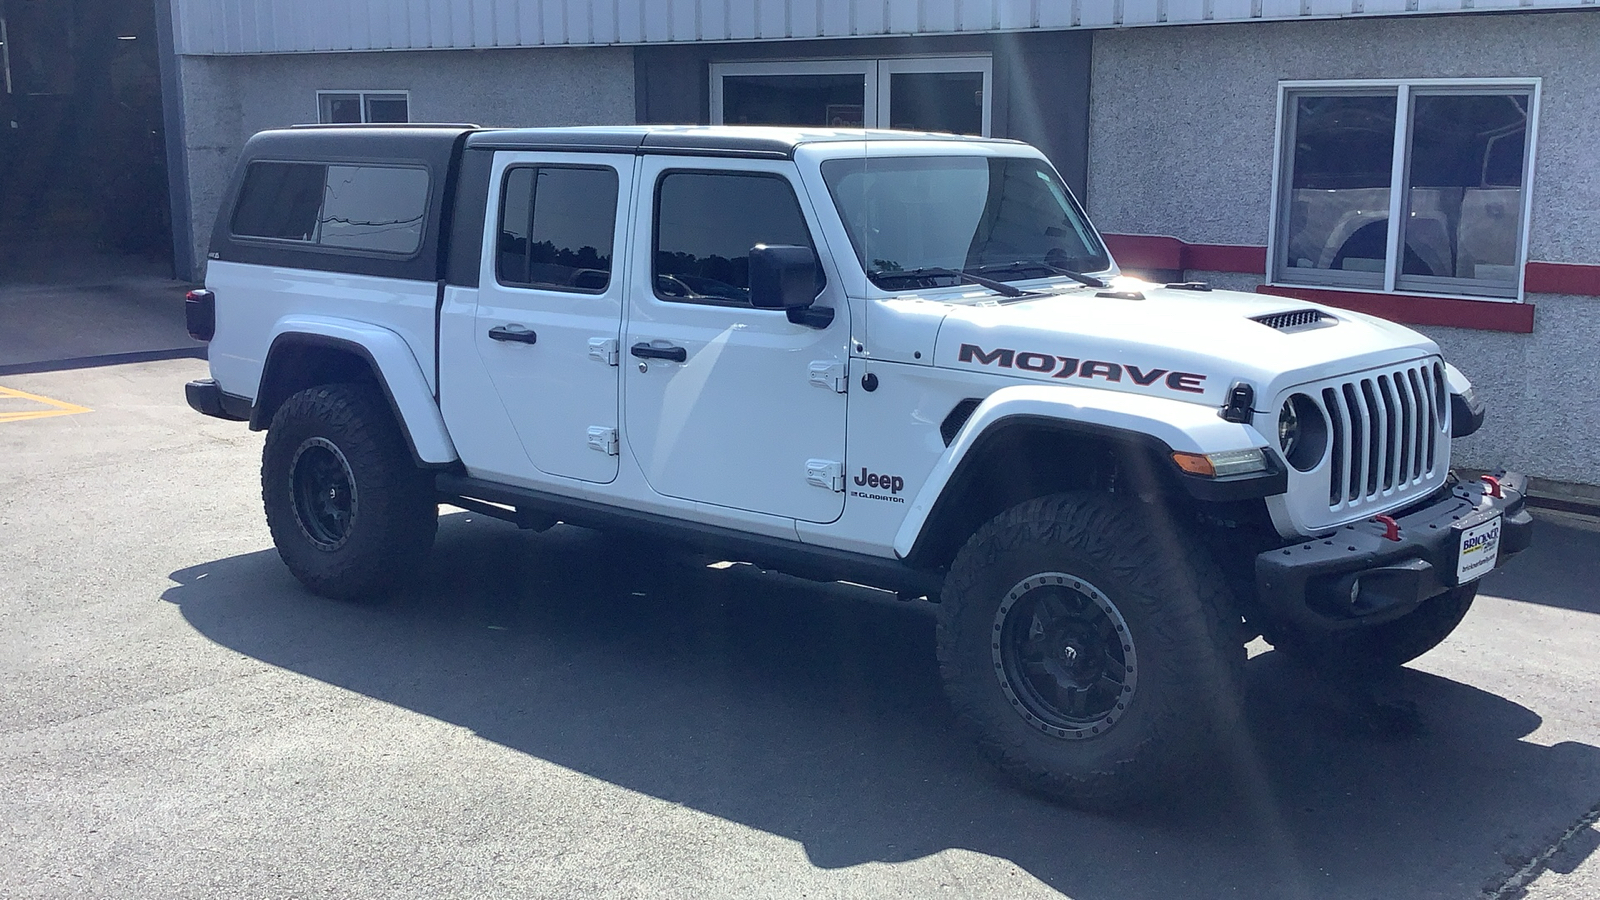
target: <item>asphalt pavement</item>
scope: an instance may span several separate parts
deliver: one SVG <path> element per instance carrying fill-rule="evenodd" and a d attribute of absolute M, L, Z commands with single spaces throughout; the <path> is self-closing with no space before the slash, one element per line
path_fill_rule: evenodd
<path fill-rule="evenodd" d="M 1353 898 L 1600 898 L 1600 583 L 1600 523 L 1573 515 L 1541 514 L 1534 548 L 1485 582 L 1483 596 L 1453 638 L 1377 689 L 1330 687 L 1259 645 L 1248 666 L 1248 728 L 1238 736 L 1233 771 L 1198 779 L 1181 801 L 1120 815 L 1090 815 L 1026 795 L 989 768 L 956 732 L 938 686 L 930 608 L 846 584 L 823 585 L 665 552 L 647 542 L 561 526 L 540 535 L 448 508 L 425 573 L 384 606 L 341 605 L 307 595 L 279 562 L 262 519 L 257 478 L 261 435 L 189 411 L 181 385 L 206 373 L 204 361 L 180 359 L 0 376 L 0 503 L 0 897 L 792 897 Z"/>
<path fill-rule="evenodd" d="M 128 361 L 186 356 L 204 358 L 205 345 L 188 337 L 184 318 L 184 295 L 191 285 L 172 280 L 168 262 L 102 252 L 90 244 L 43 241 L 28 243 L 0 239 L 0 377 L 46 369 L 66 369 L 121 360 Z"/>

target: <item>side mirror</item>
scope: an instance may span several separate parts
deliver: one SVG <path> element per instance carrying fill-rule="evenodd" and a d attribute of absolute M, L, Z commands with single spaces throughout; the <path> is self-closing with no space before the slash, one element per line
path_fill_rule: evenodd
<path fill-rule="evenodd" d="M 795 310 L 811 307 L 818 294 L 818 263 L 814 252 L 809 248 L 792 245 L 775 245 L 757 244 L 750 250 L 748 258 L 748 278 L 750 303 L 754 308 Z"/>

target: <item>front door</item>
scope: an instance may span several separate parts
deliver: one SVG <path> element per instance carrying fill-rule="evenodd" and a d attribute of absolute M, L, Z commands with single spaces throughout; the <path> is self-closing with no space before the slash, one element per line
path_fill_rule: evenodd
<path fill-rule="evenodd" d="M 618 472 L 618 352 L 624 292 L 621 258 L 627 217 L 618 204 L 631 196 L 635 157 L 588 154 L 500 153 L 494 169 L 498 215 L 491 278 L 481 278 L 474 342 L 532 465 L 544 473 L 594 482 L 613 482 Z"/>
<path fill-rule="evenodd" d="M 642 251 L 630 263 L 630 309 L 623 351 L 626 357 L 625 416 L 628 443 L 652 489 L 666 496 L 815 522 L 831 522 L 842 513 L 846 401 L 843 378 L 848 357 L 848 308 L 835 276 L 821 286 L 817 307 L 833 307 L 836 317 L 823 329 L 790 322 L 784 310 L 753 309 L 748 302 L 748 253 L 757 243 L 815 246 L 816 227 L 803 189 L 797 190 L 792 162 L 747 160 L 678 160 L 646 156 L 640 173 L 638 210 L 653 210 L 653 215 L 638 215 L 633 240 Z"/>

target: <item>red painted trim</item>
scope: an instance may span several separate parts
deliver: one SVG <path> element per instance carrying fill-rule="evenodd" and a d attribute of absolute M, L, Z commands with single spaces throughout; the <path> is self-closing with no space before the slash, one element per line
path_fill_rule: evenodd
<path fill-rule="evenodd" d="M 1579 295 L 1600 296 L 1600 265 L 1571 264 L 1530 261 L 1526 264 L 1524 290 L 1530 293 L 1574 294 Z"/>
<path fill-rule="evenodd" d="M 1405 324 L 1433 325 L 1527 334 L 1533 331 L 1534 305 L 1527 303 L 1484 301 L 1396 294 L 1356 292 L 1308 288 L 1261 285 L 1256 288 L 1257 293 L 1294 298 L 1369 314 Z"/>
<path fill-rule="evenodd" d="M 1209 271 L 1261 274 L 1267 270 L 1267 251 L 1266 247 L 1230 245 L 1188 244 L 1184 253 L 1185 269 Z"/>
<path fill-rule="evenodd" d="M 1112 234 L 1102 234 L 1104 241 L 1120 265 L 1134 269 L 1219 271 L 1261 274 L 1266 271 L 1266 247 L 1244 245 L 1191 244 L 1169 236 Z"/>
<path fill-rule="evenodd" d="M 1263 275 L 1267 269 L 1266 248 L 1260 246 L 1187 243 L 1174 237 L 1150 235 L 1104 234 L 1105 243 L 1121 265 L 1133 269 L 1176 270 L 1193 270 Z M 1524 290 L 1528 293 L 1541 293 L 1600 296 L 1600 265 L 1529 261 L 1526 265 Z"/>
<path fill-rule="evenodd" d="M 1183 269 L 1183 252 L 1186 245 L 1176 238 L 1165 236 L 1113 234 L 1102 234 L 1103 241 L 1121 266 L 1142 269 L 1174 270 Z"/>

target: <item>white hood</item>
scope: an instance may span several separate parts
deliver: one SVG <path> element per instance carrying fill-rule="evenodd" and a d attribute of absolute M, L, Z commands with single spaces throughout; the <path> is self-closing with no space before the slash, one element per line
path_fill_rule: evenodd
<path fill-rule="evenodd" d="M 1144 299 L 1100 297 L 1090 288 L 995 304 L 949 305 L 935 341 L 934 366 L 1002 373 L 1018 378 L 1134 392 L 1221 406 L 1231 385 L 1241 380 L 1254 386 L 1258 398 L 1268 398 L 1293 385 L 1438 354 L 1435 342 L 1403 326 L 1365 315 L 1288 298 L 1229 291 L 1206 292 L 1137 285 Z M 1254 318 L 1297 310 L 1318 312 L 1325 318 L 1319 323 L 1279 329 Z"/>

